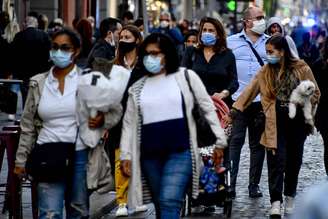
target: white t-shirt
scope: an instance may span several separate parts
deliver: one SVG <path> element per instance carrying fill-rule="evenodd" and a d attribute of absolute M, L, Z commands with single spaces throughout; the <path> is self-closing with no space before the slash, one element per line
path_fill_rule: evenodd
<path fill-rule="evenodd" d="M 183 118 L 182 97 L 181 91 L 175 78 L 174 74 L 167 75 L 163 74 L 147 78 L 145 84 L 141 93 L 141 110 L 143 117 L 143 123 L 144 125 L 152 123 L 170 120 L 175 119 Z"/>

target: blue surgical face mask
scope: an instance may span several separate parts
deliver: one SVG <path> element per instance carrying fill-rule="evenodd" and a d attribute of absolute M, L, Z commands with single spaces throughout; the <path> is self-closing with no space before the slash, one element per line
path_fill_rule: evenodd
<path fill-rule="evenodd" d="M 207 32 L 203 32 L 205 33 L 202 33 L 201 38 L 201 40 L 205 46 L 211 46 L 215 45 L 215 44 L 217 40 L 216 35 L 212 33 Z"/>
<path fill-rule="evenodd" d="M 59 49 L 57 50 L 50 50 L 50 58 L 53 62 L 56 67 L 61 68 L 65 68 L 71 64 L 72 62 L 72 57 L 73 53 L 71 52 L 69 52 L 63 51 Z"/>
<path fill-rule="evenodd" d="M 160 73 L 160 72 L 163 67 L 161 64 L 161 57 L 150 55 L 144 56 L 143 63 L 147 71 L 149 71 L 151 73 L 156 74 Z"/>
<path fill-rule="evenodd" d="M 281 58 L 275 55 L 267 55 L 267 57 L 268 63 L 272 64 L 276 64 L 279 63 L 280 59 Z"/>

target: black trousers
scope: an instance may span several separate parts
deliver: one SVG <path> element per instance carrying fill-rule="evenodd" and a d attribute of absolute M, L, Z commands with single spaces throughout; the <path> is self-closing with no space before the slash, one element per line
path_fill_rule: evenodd
<path fill-rule="evenodd" d="M 277 149 L 274 153 L 271 149 L 267 151 L 268 178 L 269 178 L 269 188 L 271 203 L 275 201 L 282 201 L 282 193 L 284 189 L 284 196 L 295 196 L 298 182 L 298 177 L 302 162 L 304 143 L 309 132 L 309 126 L 305 124 L 304 120 L 303 111 L 298 108 L 296 116 L 293 120 L 288 117 L 288 107 L 282 107 L 278 101 L 276 105 L 277 127 Z"/>
<path fill-rule="evenodd" d="M 237 114 L 233 121 L 233 125 L 231 137 L 229 143 L 229 149 L 230 163 L 232 163 L 231 174 L 231 186 L 234 191 L 236 183 L 239 168 L 240 156 L 242 147 L 245 143 L 246 131 L 248 127 L 250 154 L 249 186 L 258 186 L 261 177 L 265 152 L 264 147 L 259 143 L 263 130 L 261 130 L 256 122 L 260 116 L 262 109 L 261 102 L 254 102 L 243 112 Z"/>
<path fill-rule="evenodd" d="M 328 130 L 324 129 L 326 130 L 320 130 L 320 133 L 323 139 L 324 147 L 324 160 L 325 170 L 328 177 Z"/>

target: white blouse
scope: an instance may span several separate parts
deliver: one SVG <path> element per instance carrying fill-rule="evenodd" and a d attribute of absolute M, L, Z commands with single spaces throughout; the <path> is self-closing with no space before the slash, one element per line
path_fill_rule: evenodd
<path fill-rule="evenodd" d="M 38 144 L 41 144 L 53 142 L 75 142 L 77 133 L 76 101 L 76 95 L 78 79 L 78 75 L 76 67 L 65 77 L 64 93 L 62 94 L 59 89 L 59 81 L 53 75 L 53 69 L 50 70 L 50 73 L 47 78 L 43 89 L 38 108 L 38 114 L 43 121 L 43 125 L 38 136 L 37 141 Z M 76 150 L 81 150 L 85 148 L 81 141 L 77 141 Z"/>

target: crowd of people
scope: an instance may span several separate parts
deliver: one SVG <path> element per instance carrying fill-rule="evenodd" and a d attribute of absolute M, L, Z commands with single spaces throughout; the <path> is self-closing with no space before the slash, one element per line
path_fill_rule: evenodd
<path fill-rule="evenodd" d="M 227 37 L 224 23 L 215 18 L 205 17 L 200 20 L 199 27 L 192 27 L 187 19 L 176 25 L 170 13 L 164 11 L 159 18 L 159 27 L 151 27 L 149 36 L 144 35 L 142 18 L 134 19 L 132 13 L 126 12 L 122 20 L 109 17 L 102 20 L 98 29 L 93 17 L 75 19 L 70 29 L 59 17 L 48 24 L 47 16 L 31 12 L 26 18 L 21 32 L 16 21 L 11 21 L 5 11 L 0 14 L 0 78 L 23 80 L 22 86 L 11 85 L 10 90 L 22 94 L 24 110 L 20 120 L 21 133 L 16 158 L 15 173 L 23 178 L 28 175 L 37 182 L 39 218 L 64 218 L 62 209 L 66 209 L 66 218 L 89 218 L 89 197 L 92 191 L 103 193 L 115 190 L 118 206 L 116 216 L 127 216 L 132 212 L 146 211 L 148 202 L 155 204 L 156 218 L 167 219 L 180 218 L 180 213 L 187 193 L 196 199 L 200 191 L 203 164 L 199 156 L 198 122 L 194 115 L 197 108 L 215 138 L 213 153 L 214 168 L 224 166 L 231 170 L 231 197 L 236 199 L 236 186 L 242 148 L 248 132 L 250 152 L 249 179 L 248 188 L 250 198 L 258 198 L 264 195 L 259 187 L 265 155 L 268 163 L 268 184 L 271 205 L 270 216 L 293 214 L 299 174 L 301 166 L 305 139 L 313 132 L 315 126 L 322 136 L 324 143 L 324 164 L 328 176 L 328 165 L 327 88 L 328 44 L 325 30 L 315 26 L 309 31 L 299 24 L 289 37 L 279 17 L 266 18 L 261 8 L 252 5 L 243 12 L 243 30 Z M 310 122 L 301 104 L 297 106 L 295 118 L 290 115 L 290 97 L 305 80 L 315 86 L 308 95 L 311 105 L 310 115 L 315 116 L 314 123 Z M 90 85 L 96 87 L 102 79 L 92 72 L 101 72 L 114 92 L 106 97 L 100 93 L 83 102 L 81 78 L 91 80 Z M 213 100 L 221 101 L 229 107 L 230 113 L 224 118 L 218 118 Z M 102 108 L 92 99 L 108 98 L 108 104 Z M 223 121 L 232 125 L 229 137 L 221 125 Z M 59 167 L 57 157 L 63 156 L 63 165 Z M 91 134 L 96 140 L 96 144 L 90 144 Z M 49 156 L 40 157 L 41 151 Z M 13 111 L 9 119 L 15 119 Z M 50 164 L 55 159 L 55 167 Z M 95 105 L 100 108 L 94 112 Z"/>

